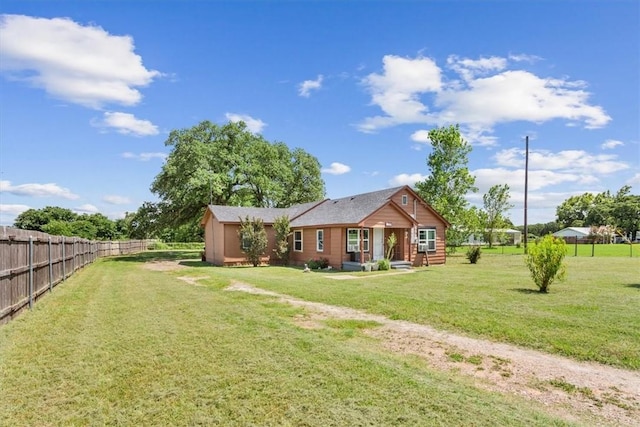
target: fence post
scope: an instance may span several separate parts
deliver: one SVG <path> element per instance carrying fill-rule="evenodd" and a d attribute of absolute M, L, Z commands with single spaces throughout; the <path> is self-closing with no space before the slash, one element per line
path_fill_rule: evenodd
<path fill-rule="evenodd" d="M 29 235 L 29 309 L 31 310 L 33 307 L 33 237 Z"/>
<path fill-rule="evenodd" d="M 76 254 L 76 240 L 77 239 L 73 238 L 72 245 L 72 274 L 74 274 L 76 269 L 76 258 L 75 260 Z"/>
<path fill-rule="evenodd" d="M 66 279 L 66 272 L 65 255 L 66 257 L 65 250 L 65 238 L 63 235 L 62 240 L 62 280 L 65 281 Z"/>
<path fill-rule="evenodd" d="M 52 292 L 53 284 L 53 279 L 52 258 L 52 240 L 50 235 L 48 238 L 48 249 L 49 269 L 49 283 L 50 281 L 49 287 L 49 291 Z"/>

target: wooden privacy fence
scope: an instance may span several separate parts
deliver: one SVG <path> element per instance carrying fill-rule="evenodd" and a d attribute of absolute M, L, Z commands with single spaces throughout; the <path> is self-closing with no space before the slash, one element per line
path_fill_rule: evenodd
<path fill-rule="evenodd" d="M 0 324 L 6 323 L 26 308 L 32 308 L 35 301 L 45 293 L 83 267 L 101 257 L 113 256 L 136 253 L 147 250 L 150 240 L 110 241 L 92 241 L 73 237 L 53 236 L 45 233 L 0 226 Z"/>

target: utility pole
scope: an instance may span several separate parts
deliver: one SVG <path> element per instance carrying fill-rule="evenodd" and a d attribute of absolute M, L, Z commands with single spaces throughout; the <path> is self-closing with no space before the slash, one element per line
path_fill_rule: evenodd
<path fill-rule="evenodd" d="M 525 147 L 525 171 L 524 194 L 524 253 L 527 254 L 528 246 L 528 223 L 527 219 L 528 203 L 528 174 L 529 152 L 529 137 L 526 135 L 525 140 L 526 149 Z"/>

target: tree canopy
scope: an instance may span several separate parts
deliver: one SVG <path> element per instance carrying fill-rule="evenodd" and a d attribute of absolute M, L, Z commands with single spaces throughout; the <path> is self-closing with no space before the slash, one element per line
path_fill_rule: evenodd
<path fill-rule="evenodd" d="M 487 193 L 483 195 L 484 212 L 486 241 L 488 241 L 490 249 L 493 244 L 493 234 L 496 229 L 505 227 L 507 223 L 505 215 L 506 212 L 514 206 L 509 203 L 509 186 L 506 184 L 502 185 L 495 185 L 491 187 Z"/>
<path fill-rule="evenodd" d="M 159 221 L 163 224 L 177 226 L 201 217 L 206 204 L 253 206 L 260 207 L 283 207 L 322 199 L 325 194 L 325 186 L 321 176 L 320 165 L 317 159 L 300 148 L 291 150 L 282 142 L 269 143 L 262 136 L 251 133 L 243 122 L 229 123 L 221 126 L 205 121 L 188 129 L 173 130 L 164 145 L 173 147 L 161 171 L 155 178 L 151 186 L 151 191 L 159 196 Z"/>
<path fill-rule="evenodd" d="M 585 193 L 581 195 L 571 196 L 556 208 L 557 222 L 564 227 L 610 226 L 633 239 L 640 229 L 640 195 L 630 194 L 631 186 L 623 186 L 615 195 L 608 191 L 596 194 L 590 193 Z"/>
<path fill-rule="evenodd" d="M 469 234 L 470 226 L 466 223 L 474 216 L 468 209 L 468 202 L 464 196 L 469 192 L 476 192 L 475 177 L 468 171 L 468 156 L 472 149 L 470 145 L 461 136 L 458 125 L 445 127 L 429 130 L 428 136 L 432 145 L 432 151 L 426 160 L 431 173 L 424 181 L 416 183 L 416 188 L 419 195 L 453 225 L 447 232 L 447 241 L 454 244 L 464 238 L 463 233 Z"/>
<path fill-rule="evenodd" d="M 18 228 L 45 232 L 53 235 L 74 236 L 92 240 L 114 240 L 127 237 L 127 231 L 123 228 L 120 220 L 114 221 L 99 213 L 89 214 L 78 214 L 69 209 L 58 207 L 47 206 L 41 209 L 29 209 L 19 215 L 14 222 L 14 226 Z"/>

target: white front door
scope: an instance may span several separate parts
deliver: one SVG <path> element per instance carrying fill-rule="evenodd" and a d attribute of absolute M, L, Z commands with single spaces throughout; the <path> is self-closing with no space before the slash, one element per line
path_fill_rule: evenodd
<path fill-rule="evenodd" d="M 384 228 L 373 228 L 373 260 L 378 260 L 384 258 Z"/>

